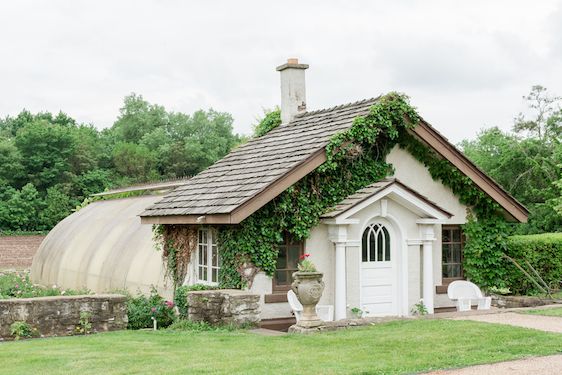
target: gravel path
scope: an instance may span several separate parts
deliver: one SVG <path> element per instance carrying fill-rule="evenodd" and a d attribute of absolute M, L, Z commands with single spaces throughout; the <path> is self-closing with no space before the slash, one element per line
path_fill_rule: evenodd
<path fill-rule="evenodd" d="M 527 358 L 519 360 L 467 367 L 459 369 L 449 370 L 441 370 L 428 373 L 426 375 L 505 375 L 558 375 L 562 374 L 562 355 L 551 355 L 553 356 L 535 357 Z"/>
<path fill-rule="evenodd" d="M 455 317 L 454 320 L 472 320 L 482 322 L 504 324 L 540 330 L 551 332 L 562 333 L 562 317 L 556 317 L 506 312 L 507 313 L 502 313 L 482 315 L 475 315 Z"/>

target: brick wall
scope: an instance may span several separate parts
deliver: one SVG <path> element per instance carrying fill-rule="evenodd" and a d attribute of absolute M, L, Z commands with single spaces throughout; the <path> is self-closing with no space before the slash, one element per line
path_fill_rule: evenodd
<path fill-rule="evenodd" d="M 45 236 L 41 235 L 32 235 L 30 236 L 0 236 L 0 269 L 26 269 L 31 267 L 33 257 L 38 249 Z"/>

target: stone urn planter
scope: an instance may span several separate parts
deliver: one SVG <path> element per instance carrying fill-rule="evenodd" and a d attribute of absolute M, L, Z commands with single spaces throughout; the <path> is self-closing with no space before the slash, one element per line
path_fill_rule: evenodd
<path fill-rule="evenodd" d="M 292 274 L 294 280 L 291 287 L 303 307 L 303 311 L 302 316 L 297 325 L 306 328 L 311 328 L 320 326 L 322 322 L 316 313 L 316 307 L 322 295 L 324 288 L 323 273 L 319 272 L 303 272 L 299 271 Z"/>

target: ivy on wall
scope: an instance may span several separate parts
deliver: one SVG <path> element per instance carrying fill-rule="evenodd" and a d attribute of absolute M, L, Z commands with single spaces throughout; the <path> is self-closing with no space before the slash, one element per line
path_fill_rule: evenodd
<path fill-rule="evenodd" d="M 465 246 L 463 251 L 464 259 L 463 267 L 465 276 L 473 282 L 484 288 L 493 287 L 506 287 L 506 275 L 511 266 L 507 264 L 503 256 L 507 248 L 507 236 L 510 230 L 509 225 L 503 218 L 498 204 L 476 186 L 472 180 L 463 174 L 449 162 L 441 158 L 432 150 L 423 144 L 410 134 L 404 133 L 401 137 L 399 145 L 410 153 L 427 168 L 434 180 L 439 181 L 452 190 L 461 203 L 465 204 L 470 209 L 467 219 L 467 223 L 462 226 L 466 239 Z"/>
<path fill-rule="evenodd" d="M 464 228 L 467 238 L 465 249 L 465 272 L 470 279 L 482 286 L 503 286 L 503 261 L 501 255 L 505 249 L 507 225 L 499 213 L 499 206 L 456 168 L 410 134 L 408 130 L 417 125 L 420 119 L 414 108 L 409 103 L 407 96 L 397 93 L 390 93 L 377 100 L 366 116 L 357 117 L 349 129 L 334 135 L 326 147 L 327 161 L 310 174 L 304 177 L 273 200 L 236 226 L 222 226 L 219 230 L 219 245 L 222 263 L 219 276 L 221 288 L 239 288 L 245 285 L 239 271 L 246 264 L 251 264 L 271 276 L 275 272 L 277 257 L 277 244 L 282 241 L 282 234 L 287 231 L 297 239 L 307 239 L 311 229 L 319 223 L 320 217 L 324 212 L 358 190 L 394 173 L 392 165 L 386 162 L 386 156 L 396 144 L 408 151 L 419 161 L 427 167 L 433 179 L 438 180 L 450 188 L 462 203 L 470 207 L 472 213 Z M 169 244 L 165 256 L 169 269 L 174 267 L 179 249 L 175 244 L 180 236 L 174 235 L 175 241 L 168 242 L 172 235 L 170 228 L 162 241 Z M 182 273 L 172 269 L 171 274 L 180 277 Z M 267 128 L 276 128 L 269 121 Z M 186 252 L 192 246 L 184 246 Z"/>
<path fill-rule="evenodd" d="M 306 239 L 311 229 L 319 223 L 320 216 L 328 209 L 356 191 L 393 173 L 392 166 L 386 162 L 386 156 L 398 142 L 401 135 L 419 121 L 418 115 L 410 105 L 406 96 L 394 92 L 380 98 L 367 115 L 356 118 L 350 128 L 333 136 L 326 148 L 327 161 L 235 227 L 227 226 L 220 228 L 219 245 L 221 252 L 222 266 L 220 270 L 221 287 L 243 287 L 241 278 L 237 270 L 242 262 L 250 262 L 270 276 L 275 272 L 277 256 L 277 245 L 282 239 L 283 232 L 288 232 L 298 239 Z"/>

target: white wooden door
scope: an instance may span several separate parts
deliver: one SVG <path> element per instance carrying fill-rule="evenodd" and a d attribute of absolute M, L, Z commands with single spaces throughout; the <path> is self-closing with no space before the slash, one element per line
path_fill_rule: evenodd
<path fill-rule="evenodd" d="M 361 308 L 366 316 L 375 316 L 398 315 L 397 306 L 397 277 L 395 244 L 391 235 L 392 231 L 388 226 L 378 223 L 372 223 L 365 230 L 362 237 L 361 282 Z"/>

